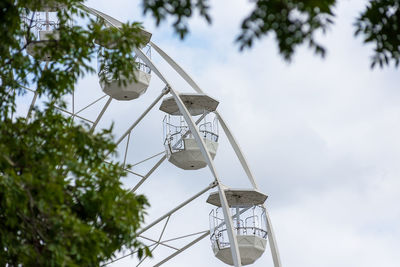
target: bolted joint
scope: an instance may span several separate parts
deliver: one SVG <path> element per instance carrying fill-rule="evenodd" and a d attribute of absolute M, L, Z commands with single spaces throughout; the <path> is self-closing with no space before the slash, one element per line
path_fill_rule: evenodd
<path fill-rule="evenodd" d="M 163 94 L 165 95 L 169 93 L 171 88 L 170 85 L 167 84 L 162 91 Z"/>
<path fill-rule="evenodd" d="M 209 184 L 210 188 L 214 188 L 214 187 L 218 186 L 218 181 L 217 180 L 213 181 L 210 185 Z"/>

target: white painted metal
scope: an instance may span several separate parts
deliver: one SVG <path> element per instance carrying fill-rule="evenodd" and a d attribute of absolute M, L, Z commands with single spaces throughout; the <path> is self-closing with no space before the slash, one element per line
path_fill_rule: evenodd
<path fill-rule="evenodd" d="M 190 134 L 190 130 L 189 130 L 185 132 L 177 142 L 172 148 L 175 149 L 179 142 L 180 142 Z M 208 113 L 206 113 L 202 114 L 196 121 L 195 124 L 198 125 L 204 118 L 207 114 Z"/>
<path fill-rule="evenodd" d="M 279 251 L 277 246 L 276 241 L 275 234 L 273 228 L 268 211 L 265 206 L 265 204 L 262 206 L 264 206 L 266 214 L 267 224 L 267 229 L 269 237 L 269 242 L 272 256 L 273 260 L 275 266 L 281 267 L 282 266 L 281 263 Z"/>
<path fill-rule="evenodd" d="M 54 106 L 56 109 L 60 111 L 69 115 L 71 115 L 71 117 L 75 117 L 87 122 L 93 124 L 94 122 L 88 119 L 81 116 L 75 114 L 62 108 L 55 106 Z"/>
<path fill-rule="evenodd" d="M 237 142 L 232 133 L 225 122 L 222 117 L 217 110 L 215 112 L 218 117 L 222 127 L 227 136 L 229 141 L 241 163 L 241 164 L 247 175 L 254 188 L 259 189 L 252 174 L 245 158 Z M 201 94 L 205 94 L 204 92 L 182 67 L 181 67 L 166 53 L 162 49 L 152 42 L 150 40 L 150 43 L 154 50 L 158 52 L 160 56 L 164 58 L 164 59 L 197 93 Z"/>
<path fill-rule="evenodd" d="M 132 164 L 131 163 L 131 167 L 137 166 L 138 165 L 151 159 L 163 154 L 165 154 L 165 151 L 162 151 L 154 155 L 140 161 L 136 163 Z"/>
<path fill-rule="evenodd" d="M 184 149 L 173 153 L 170 149 L 167 149 L 168 160 L 173 164 L 178 167 L 185 170 L 195 170 L 206 167 L 207 163 L 204 158 L 200 148 L 199 147 L 195 138 L 183 138 L 184 145 Z M 218 148 L 218 143 L 204 138 L 205 145 L 212 159 L 214 159 Z"/>
<path fill-rule="evenodd" d="M 168 159 L 171 163 L 180 168 L 186 170 L 195 170 L 206 167 L 207 163 L 204 158 L 200 149 L 192 135 L 187 125 L 182 122 L 182 118 L 178 110 L 176 114 L 177 116 L 171 116 L 169 115 L 164 118 L 164 144 Z M 208 112 L 204 112 L 194 123 L 197 125 L 202 122 L 204 123 L 199 126 L 204 128 L 201 132 L 208 150 L 213 160 L 219 147 L 217 142 L 218 138 L 217 127 L 214 125 L 208 126 L 206 119 Z M 174 99 L 171 101 L 168 98 L 168 106 L 164 105 L 164 108 L 161 108 L 165 102 L 165 98 L 160 108 L 160 110 L 166 111 L 165 110 L 171 111 L 172 103 L 175 103 L 176 109 L 178 109 Z M 202 107 L 197 102 L 197 105 L 196 109 Z M 199 99 L 194 98 L 191 100 L 195 101 Z"/>
<path fill-rule="evenodd" d="M 140 238 L 144 238 L 143 239 L 151 241 L 163 246 L 173 249 L 177 251 L 179 250 L 178 248 L 171 246 L 167 244 L 165 244 L 165 242 L 155 240 L 151 238 L 146 237 L 142 235 L 141 234 Z"/>
<path fill-rule="evenodd" d="M 239 252 L 240 250 L 241 263 L 244 265 L 252 264 L 262 255 L 265 250 L 267 239 L 267 229 L 265 213 L 265 209 L 259 205 L 266 201 L 266 196 L 250 190 L 229 190 L 225 190 L 231 211 L 235 212 L 234 219 L 234 229 L 237 233 Z M 220 208 L 210 211 L 210 223 L 211 243 L 213 251 L 216 257 L 227 264 L 233 265 L 232 257 L 228 252 L 231 244 L 226 242 L 226 228 L 219 211 L 221 206 L 215 197 L 217 192 L 212 192 L 207 202 L 215 205 Z"/>
<path fill-rule="evenodd" d="M 108 96 L 107 95 L 103 95 L 103 96 L 97 99 L 91 103 L 80 109 L 79 111 L 75 112 L 75 114 L 79 114 L 81 112 L 85 110 L 91 106 L 98 102 L 104 98 Z"/>
<path fill-rule="evenodd" d="M 153 266 L 156 267 L 160 266 L 166 262 L 184 251 L 195 244 L 203 239 L 209 235 L 209 231 L 208 231 L 202 235 L 191 242 L 182 248 L 177 251 L 160 262 Z"/>
<path fill-rule="evenodd" d="M 217 116 L 219 117 L 219 121 L 227 136 L 229 141 L 235 152 L 252 185 L 254 189 L 258 189 L 258 187 L 253 176 L 245 158 L 239 146 L 232 133 L 225 122 L 221 115 L 216 111 Z M 197 93 L 204 94 L 204 92 L 192 78 L 188 75 L 186 71 L 175 62 L 171 57 L 155 44 L 150 41 L 150 43 L 154 50 L 162 57 Z M 269 235 L 270 245 L 271 252 L 274 264 L 274 267 L 282 267 L 278 248 L 270 219 L 266 208 L 267 219 L 267 223 Z"/>
<path fill-rule="evenodd" d="M 108 15 L 93 8 L 88 7 L 82 4 L 81 3 L 81 8 L 87 12 L 95 16 L 105 20 L 109 25 L 117 28 L 123 27 L 122 26 L 123 23 L 116 19 Z"/>
<path fill-rule="evenodd" d="M 162 163 L 166 158 L 165 154 L 152 168 L 136 185 L 134 188 L 129 191 L 131 192 L 135 192 L 148 178 Z"/>
<path fill-rule="evenodd" d="M 173 209 L 157 219 L 151 223 L 147 226 L 137 232 L 137 234 L 138 236 L 142 234 L 149 229 L 174 213 L 183 207 L 188 204 L 192 201 L 208 191 L 209 190 L 217 186 L 217 183 L 213 182 L 208 186 L 192 197 L 182 203 Z"/>
<path fill-rule="evenodd" d="M 259 191 L 254 189 L 226 189 L 225 192 L 229 207 L 236 206 L 250 206 L 263 205 L 267 198 L 267 196 Z M 206 201 L 208 203 L 218 207 L 222 207 L 217 192 L 212 192 Z"/>
<path fill-rule="evenodd" d="M 258 259 L 259 259 L 264 252 L 267 244 L 267 240 L 257 236 L 241 235 L 237 235 L 239 249 L 241 257 L 241 261 L 242 265 L 247 265 L 252 264 Z M 213 251 L 216 257 L 225 263 L 231 265 L 233 265 L 232 257 L 230 251 L 230 247 L 218 249 L 217 247 L 213 246 Z"/>
<path fill-rule="evenodd" d="M 112 100 L 112 97 L 110 96 L 107 101 L 103 108 L 96 119 L 92 126 L 90 130 L 90 132 L 93 132 L 95 129 L 98 123 L 104 114 Z"/>
<path fill-rule="evenodd" d="M 151 78 L 151 74 L 138 69 L 134 70 L 135 80 L 130 81 L 123 77 L 117 80 L 107 80 L 99 73 L 100 79 L 100 84 L 102 89 L 104 93 L 117 100 L 126 101 L 136 99 L 145 93 L 150 83 Z"/>
<path fill-rule="evenodd" d="M 204 157 L 214 177 L 217 182 L 221 201 L 225 219 L 227 227 L 229 240 L 231 244 L 231 252 L 233 260 L 235 267 L 241 267 L 240 254 L 237 242 L 236 235 L 233 230 L 233 225 L 229 208 L 227 202 L 226 197 L 215 168 L 211 157 L 207 149 L 203 139 L 200 135 L 199 131 L 184 104 L 177 93 L 170 87 L 170 91 L 172 95 L 173 95 L 181 113 L 184 117 L 201 150 Z"/>
<path fill-rule="evenodd" d="M 241 266 L 240 259 L 240 254 L 237 242 L 236 235 L 233 231 L 231 216 L 224 190 L 224 186 L 221 184 L 216 172 L 212 159 L 205 145 L 204 141 L 200 136 L 198 130 L 193 121 L 188 111 L 185 107 L 176 91 L 172 89 L 170 85 L 162 74 L 149 58 L 139 49 L 135 49 L 135 52 L 150 68 L 166 85 L 170 89 L 171 93 L 178 104 L 180 111 L 188 124 L 192 133 L 195 137 L 197 143 L 218 185 L 220 200 L 224 214 L 225 221 L 227 225 L 229 238 L 231 245 L 231 251 L 233 262 L 236 267 Z M 194 89 L 200 93 L 202 93 L 202 91 L 192 79 L 172 59 L 155 45 L 153 47 L 161 51 L 160 55 L 165 58 L 169 58 L 167 61 Z M 85 7 L 88 12 L 106 20 L 111 26 L 118 27 L 120 22 L 101 12 Z M 276 257 L 274 257 L 274 261 L 275 267 L 280 267 L 279 255 L 277 251 L 272 251 L 272 246 L 271 248 L 272 254 L 276 253 Z M 235 141 L 229 140 L 234 148 L 235 149 L 234 145 L 231 143 L 235 143 L 239 152 L 235 150 L 236 154 L 242 154 Z M 245 159 L 243 163 L 241 160 L 242 166 L 247 164 Z M 257 186 L 254 181 L 253 185 L 256 190 Z M 179 205 L 176 209 L 182 208 Z M 123 138 L 120 138 L 119 142 L 121 142 Z M 145 230 L 151 227 L 151 226 L 145 228 Z M 272 231 L 272 227 L 270 227 L 270 231 Z M 191 200 L 184 205 L 193 200 L 192 198 Z M 273 233 L 271 237 L 274 237 Z"/>
<path fill-rule="evenodd" d="M 191 115 L 195 116 L 204 114 L 205 111 L 210 112 L 215 111 L 219 103 L 218 101 L 207 95 L 203 94 L 197 94 L 180 93 L 180 97 Z M 164 99 L 159 109 L 162 111 L 167 113 L 171 115 L 182 115 L 180 112 L 178 107 L 173 97 L 169 97 Z"/>
<path fill-rule="evenodd" d="M 33 98 L 30 105 L 26 118 L 28 120 L 30 119 L 32 112 L 38 96 L 38 91 L 35 91 L 34 94 Z"/>
<path fill-rule="evenodd" d="M 35 104 L 37 100 L 38 94 L 38 90 L 36 90 L 34 91 L 26 87 L 24 87 L 24 88 L 29 90 L 33 92 L 34 94 L 34 96 L 32 100 L 27 114 L 26 119 L 29 121 L 32 112 Z M 45 71 L 48 67 L 49 62 L 46 62 L 44 68 Z"/>
<path fill-rule="evenodd" d="M 197 84 L 172 58 L 154 43 L 151 41 L 149 42 L 152 47 L 165 61 L 184 79 L 196 92 L 200 94 L 204 94 L 203 90 L 201 89 L 200 88 Z"/>
<path fill-rule="evenodd" d="M 150 105 L 142 114 L 128 129 L 118 140 L 116 143 L 116 145 L 120 144 L 125 137 L 135 128 L 138 124 L 147 114 L 159 101 L 164 95 L 168 93 L 169 90 L 167 86 L 165 89 L 163 89 L 161 93 Z"/>

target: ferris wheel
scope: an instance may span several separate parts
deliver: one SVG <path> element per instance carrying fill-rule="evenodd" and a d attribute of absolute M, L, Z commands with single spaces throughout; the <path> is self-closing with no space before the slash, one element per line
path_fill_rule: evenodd
<path fill-rule="evenodd" d="M 120 101 L 140 101 L 141 96 L 145 94 L 155 75 L 163 85 L 161 92 L 142 113 L 137 114 L 136 119 L 125 123 L 125 131 L 116 141 L 116 145 L 125 145 L 122 159 L 125 164 L 131 136 L 135 135 L 135 129 L 158 103 L 159 111 L 164 114 L 163 124 L 163 141 L 160 145 L 164 151 L 140 160 L 136 165 L 155 158 L 159 160 L 144 174 L 139 174 L 128 168 L 124 169 L 130 174 L 140 178 L 130 191 L 135 192 L 140 189 L 163 163 L 168 161 L 172 169 L 177 168 L 190 172 L 207 167 L 212 175 L 210 184 L 196 193 L 139 230 L 137 236 L 151 242 L 148 246 L 155 255 L 158 247 L 171 248 L 172 253 L 152 266 L 159 266 L 172 259 L 205 238 L 210 238 L 211 252 L 225 264 L 232 265 L 236 267 L 252 264 L 264 254 L 269 245 L 274 267 L 282 267 L 270 218 L 265 203 L 268 196 L 261 192 L 242 152 L 230 129 L 218 110 L 219 102 L 200 88 L 184 69 L 156 44 L 151 41 L 152 34 L 142 29 L 145 46 L 134 49 L 137 66 L 135 73 L 136 81 L 120 81 L 125 78 L 114 79 L 105 66 L 98 74 L 99 84 L 103 93 L 100 98 L 88 103 L 83 109 L 77 110 L 73 106 L 71 111 L 59 108 L 65 114 L 82 120 L 91 125 L 91 131 L 95 131 L 99 123 L 109 111 L 111 102 Z M 213 206 L 209 214 L 210 229 L 167 239 L 162 239 L 171 217 L 190 203 L 208 192 L 207 203 Z M 222 183 L 214 159 L 218 153 L 219 133 L 220 127 L 224 133 L 235 153 L 251 185 L 249 188 L 232 188 Z M 42 10 L 35 10 L 36 15 L 30 19 L 34 21 L 35 41 L 27 45 L 27 53 L 34 57 L 38 47 L 46 46 L 46 42 L 57 40 L 59 23 L 56 14 L 58 10 L 65 7 L 61 4 L 45 6 Z M 173 87 L 164 73 L 150 58 L 156 55 L 165 61 L 189 86 L 194 91 L 191 93 L 181 93 Z M 82 6 L 83 10 L 96 17 L 104 23 L 105 27 L 118 29 L 123 24 L 116 19 L 93 8 Z M 105 103 L 94 119 L 89 119 L 81 115 L 81 111 L 106 98 Z M 145 232 L 162 224 L 162 229 L 156 240 L 145 237 Z M 171 246 L 168 242 L 187 237 L 196 238 L 178 248 Z M 27 115 L 29 119 L 37 100 L 37 93 L 33 90 L 33 96 Z M 104 50 L 113 49 L 112 44 L 98 40 L 94 42 Z M 39 59 L 47 64 L 52 60 L 51 55 L 44 55 Z M 136 266 L 145 265 L 147 259 L 143 258 Z M 125 255 L 103 265 L 105 266 L 129 255 Z M 98 56 L 98 62 L 103 61 L 101 52 Z"/>

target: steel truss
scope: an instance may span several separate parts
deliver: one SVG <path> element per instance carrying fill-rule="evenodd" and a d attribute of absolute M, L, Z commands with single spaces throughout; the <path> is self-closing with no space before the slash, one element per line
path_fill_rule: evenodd
<path fill-rule="evenodd" d="M 157 169 L 165 160 L 166 156 L 165 152 L 160 152 L 146 158 L 132 165 L 136 166 L 156 157 L 163 155 L 152 168 L 144 175 L 137 173 L 126 167 L 126 160 L 130 144 L 129 140 L 134 129 L 146 116 L 153 107 L 166 95 L 170 93 L 174 98 L 189 128 L 187 134 L 191 133 L 194 137 L 198 145 L 214 179 L 211 184 L 190 198 L 180 204 L 150 224 L 138 231 L 137 236 L 152 243 L 147 246 L 153 251 L 162 246 L 174 250 L 172 254 L 153 266 L 159 266 L 181 253 L 209 235 L 209 230 L 192 233 L 166 240 L 162 239 L 172 215 L 208 191 L 217 186 L 221 203 L 230 244 L 232 256 L 235 267 L 241 267 L 240 255 L 235 232 L 233 229 L 232 217 L 224 191 L 226 187 L 222 184 L 213 161 L 207 149 L 197 126 L 201 119 L 194 121 L 180 97 L 180 93 L 176 90 L 152 61 L 141 50 L 136 48 L 135 53 L 158 77 L 165 85 L 160 94 L 144 111 L 118 139 L 115 144 L 119 145 L 126 139 L 123 161 L 123 167 L 125 171 L 141 178 L 137 183 L 129 192 L 135 192 Z M 219 112 L 215 111 L 216 116 L 245 172 L 253 188 L 258 190 L 258 186 L 253 176 L 246 159 L 231 131 Z M 72 112 L 59 107 L 56 108 L 72 118 L 78 118 L 92 125 L 89 131 L 93 132 L 112 102 L 112 98 L 110 96 L 94 121 L 80 115 L 81 112 L 92 106 L 108 96 L 104 95 L 75 112 L 75 95 L 72 93 Z M 204 94 L 204 92 L 192 78 L 171 57 L 155 44 L 150 41 L 150 45 L 191 87 L 197 93 Z M 264 206 L 266 211 L 267 227 L 271 252 L 274 264 L 274 267 L 281 267 L 281 263 L 278 249 L 270 218 L 265 205 Z M 95 16 L 104 20 L 117 29 L 122 23 L 115 19 L 97 10 L 82 5 L 82 9 Z M 146 231 L 162 222 L 165 221 L 163 228 L 157 240 L 143 235 Z M 199 236 L 179 249 L 166 243 L 172 241 L 187 238 L 194 236 Z M 22 87 L 34 93 L 34 95 L 26 118 L 29 119 L 33 111 L 38 95 L 37 91 Z M 138 251 L 135 251 L 115 259 L 102 265 L 105 266 L 134 254 Z M 139 262 L 137 266 L 141 265 L 146 259 L 146 257 Z M 106 158 L 105 162 L 109 162 Z"/>

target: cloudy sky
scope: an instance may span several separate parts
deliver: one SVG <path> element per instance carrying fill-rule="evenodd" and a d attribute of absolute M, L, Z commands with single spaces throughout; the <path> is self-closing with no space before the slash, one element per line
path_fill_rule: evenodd
<path fill-rule="evenodd" d="M 340 1 L 337 7 L 335 24 L 326 36 L 320 36 L 319 40 L 328 48 L 327 58 L 321 60 L 305 47 L 300 47 L 290 65 L 281 59 L 272 38 L 266 38 L 256 43 L 251 50 L 240 53 L 233 41 L 238 32 L 240 22 L 252 5 L 246 0 L 211 1 L 213 22 L 211 27 L 198 18 L 190 22 L 191 33 L 183 42 L 174 34 L 169 24 L 156 28 L 151 18 L 142 16 L 140 1 L 118 0 L 89 0 L 86 5 L 102 11 L 122 21 L 142 21 L 145 28 L 153 33 L 152 40 L 184 67 L 207 93 L 220 101 L 219 110 L 224 116 L 242 148 L 262 191 L 268 194 L 267 206 L 275 229 L 283 267 L 370 267 L 374 266 L 400 267 L 400 164 L 400 124 L 400 80 L 399 69 L 390 68 L 373 70 L 369 68 L 372 49 L 353 37 L 352 22 L 365 5 L 364 1 Z M 146 222 L 151 221 L 207 186 L 213 180 L 209 170 L 182 171 L 166 161 L 138 192 L 146 194 L 152 204 Z M 132 163 L 162 151 L 162 114 L 156 106 L 133 133 L 128 153 L 128 162 Z M 137 100 L 128 102 L 113 102 L 99 126 L 104 127 L 115 121 L 115 137 L 120 136 L 162 90 L 164 84 L 153 74 L 151 85 L 146 94 Z M 164 238 L 208 229 L 208 214 L 212 207 L 205 203 L 207 193 L 170 218 Z M 225 184 L 234 187 L 250 187 L 249 183 L 222 131 L 219 151 L 215 159 L 217 170 Z M 179 267 L 224 266 L 213 255 L 208 237 L 163 266 Z M 96 77 L 87 77 L 79 83 L 77 106 L 82 107 L 102 94 Z M 190 91 L 187 85 L 153 52 L 153 59 L 178 91 Z M 142 266 L 152 266 L 173 251 L 161 247 L 152 261 L 144 262 Z M 258 267 L 273 266 L 269 249 L 253 266 Z M 136 266 L 137 259 L 129 257 L 109 266 Z M 158 159 L 133 168 L 143 175 Z M 124 180 L 126 188 L 131 187 L 139 180 L 132 175 Z M 164 225 L 160 224 L 154 231 L 150 231 L 147 236 L 155 239 Z M 102 107 L 100 103 L 87 111 L 86 116 L 91 117 Z"/>

